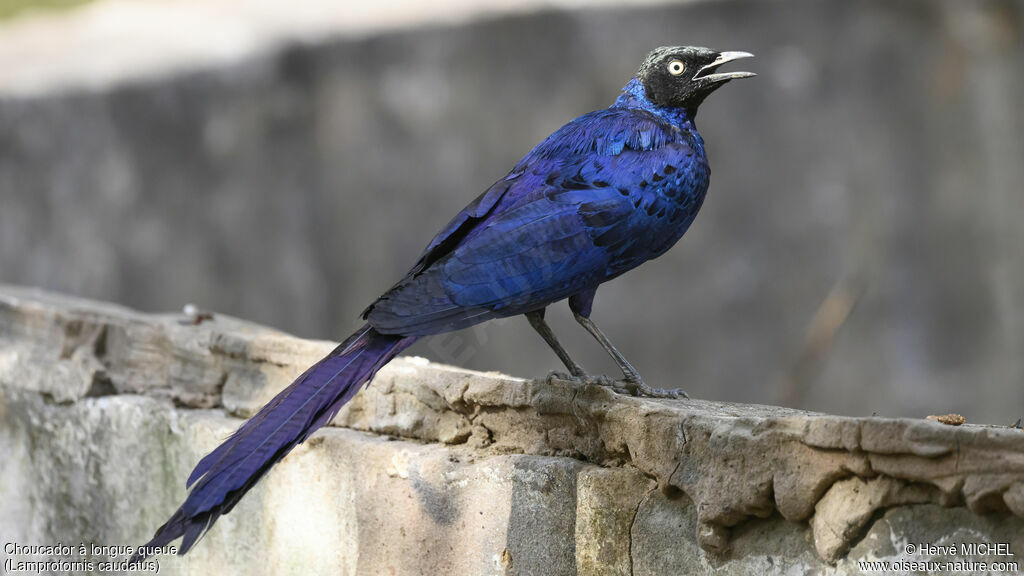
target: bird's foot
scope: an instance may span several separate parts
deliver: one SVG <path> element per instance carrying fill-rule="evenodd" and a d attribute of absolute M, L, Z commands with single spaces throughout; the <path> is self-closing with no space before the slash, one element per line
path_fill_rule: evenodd
<path fill-rule="evenodd" d="M 609 388 L 614 392 L 636 397 L 676 399 L 689 397 L 687 393 L 680 389 L 664 389 L 649 387 L 638 377 L 626 377 L 620 381 L 605 375 L 590 376 L 585 374 L 575 375 L 556 370 L 549 373 L 547 377 L 547 381 L 557 380 L 581 383 L 590 386 L 600 386 Z"/>
<path fill-rule="evenodd" d="M 625 393 L 628 393 L 636 397 L 677 399 L 689 399 L 689 395 L 682 389 L 666 389 L 649 387 L 641 382 L 638 383 L 627 380 L 622 388 Z"/>
<path fill-rule="evenodd" d="M 614 391 L 621 394 L 628 394 L 635 397 L 656 398 L 666 398 L 670 399 L 689 398 L 688 394 L 684 391 L 680 389 L 668 389 L 654 388 L 647 385 L 644 382 L 638 375 L 626 376 L 622 381 L 613 381 L 611 386 Z"/>
<path fill-rule="evenodd" d="M 617 392 L 618 382 L 615 380 L 605 375 L 597 375 L 595 376 L 589 376 L 582 382 L 586 385 L 591 386 L 601 386 L 610 388 Z"/>

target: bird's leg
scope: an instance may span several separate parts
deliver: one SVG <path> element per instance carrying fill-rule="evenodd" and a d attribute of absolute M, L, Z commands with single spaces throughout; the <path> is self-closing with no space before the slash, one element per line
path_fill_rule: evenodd
<path fill-rule="evenodd" d="M 574 317 L 600 344 L 615 361 L 623 372 L 625 379 L 621 384 L 611 386 L 618 391 L 623 391 L 635 396 L 658 398 L 670 398 L 689 397 L 683 390 L 670 390 L 648 387 L 636 370 L 614 346 L 591 319 L 574 312 Z"/>
<path fill-rule="evenodd" d="M 638 396 L 658 398 L 670 398 L 689 397 L 684 391 L 653 388 L 646 385 L 636 370 L 617 349 L 589 317 L 594 291 L 570 298 L 569 303 L 576 321 L 592 335 L 619 366 L 625 378 L 621 386 L 616 383 L 612 384 L 612 388 L 617 391 L 626 392 L 634 396 Z M 596 383 L 603 384 L 599 379 Z"/>
<path fill-rule="evenodd" d="M 545 309 L 541 309 L 526 313 L 525 315 L 530 324 L 544 340 L 555 353 L 568 369 L 572 377 L 581 379 L 586 378 L 586 374 L 582 367 L 571 358 L 544 319 Z"/>

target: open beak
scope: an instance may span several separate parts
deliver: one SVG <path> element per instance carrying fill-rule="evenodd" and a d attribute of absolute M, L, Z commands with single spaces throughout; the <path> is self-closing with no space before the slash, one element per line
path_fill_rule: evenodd
<path fill-rule="evenodd" d="M 702 80 L 714 83 L 718 83 L 736 79 L 753 77 L 757 74 L 750 72 L 736 72 L 714 73 L 717 68 L 729 62 L 740 59 L 754 57 L 751 53 L 739 51 L 728 51 L 719 53 L 718 57 L 711 63 L 701 68 L 693 78 L 695 80 Z"/>

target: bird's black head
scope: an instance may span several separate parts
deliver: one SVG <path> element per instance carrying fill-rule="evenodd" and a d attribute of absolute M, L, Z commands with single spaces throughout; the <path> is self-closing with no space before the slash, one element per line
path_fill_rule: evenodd
<path fill-rule="evenodd" d="M 660 47 L 652 51 L 647 57 L 637 73 L 648 99 L 658 106 L 687 109 L 691 115 L 696 113 L 697 108 L 709 94 L 730 80 L 755 76 L 749 72 L 737 72 L 715 73 L 717 68 L 730 61 L 754 56 L 745 52 L 717 52 L 708 48 L 676 46 L 678 47 Z"/>

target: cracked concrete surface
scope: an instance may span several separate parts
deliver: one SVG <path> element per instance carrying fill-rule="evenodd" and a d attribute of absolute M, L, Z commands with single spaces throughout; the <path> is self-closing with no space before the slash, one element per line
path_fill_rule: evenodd
<path fill-rule="evenodd" d="M 525 380 L 400 358 L 392 363 L 321 432 L 286 458 L 187 558 L 162 560 L 171 573 L 226 567 L 276 573 L 410 574 L 448 572 L 470 574 L 858 573 L 856 560 L 902 557 L 894 543 L 947 540 L 1007 542 L 1016 553 L 1024 553 L 1024 430 L 972 425 L 954 427 L 927 420 L 838 417 L 774 407 L 695 400 L 651 400 L 619 396 L 606 389 L 557 380 Z M 17 542 L 88 541 L 108 544 L 140 542 L 173 511 L 184 495 L 184 479 L 195 462 L 302 370 L 332 348 L 332 343 L 307 341 L 221 315 L 195 326 L 179 315 L 145 315 L 121 307 L 14 287 L 0 287 L 0 446 L 8 456 L 0 467 L 0 527 Z"/>

